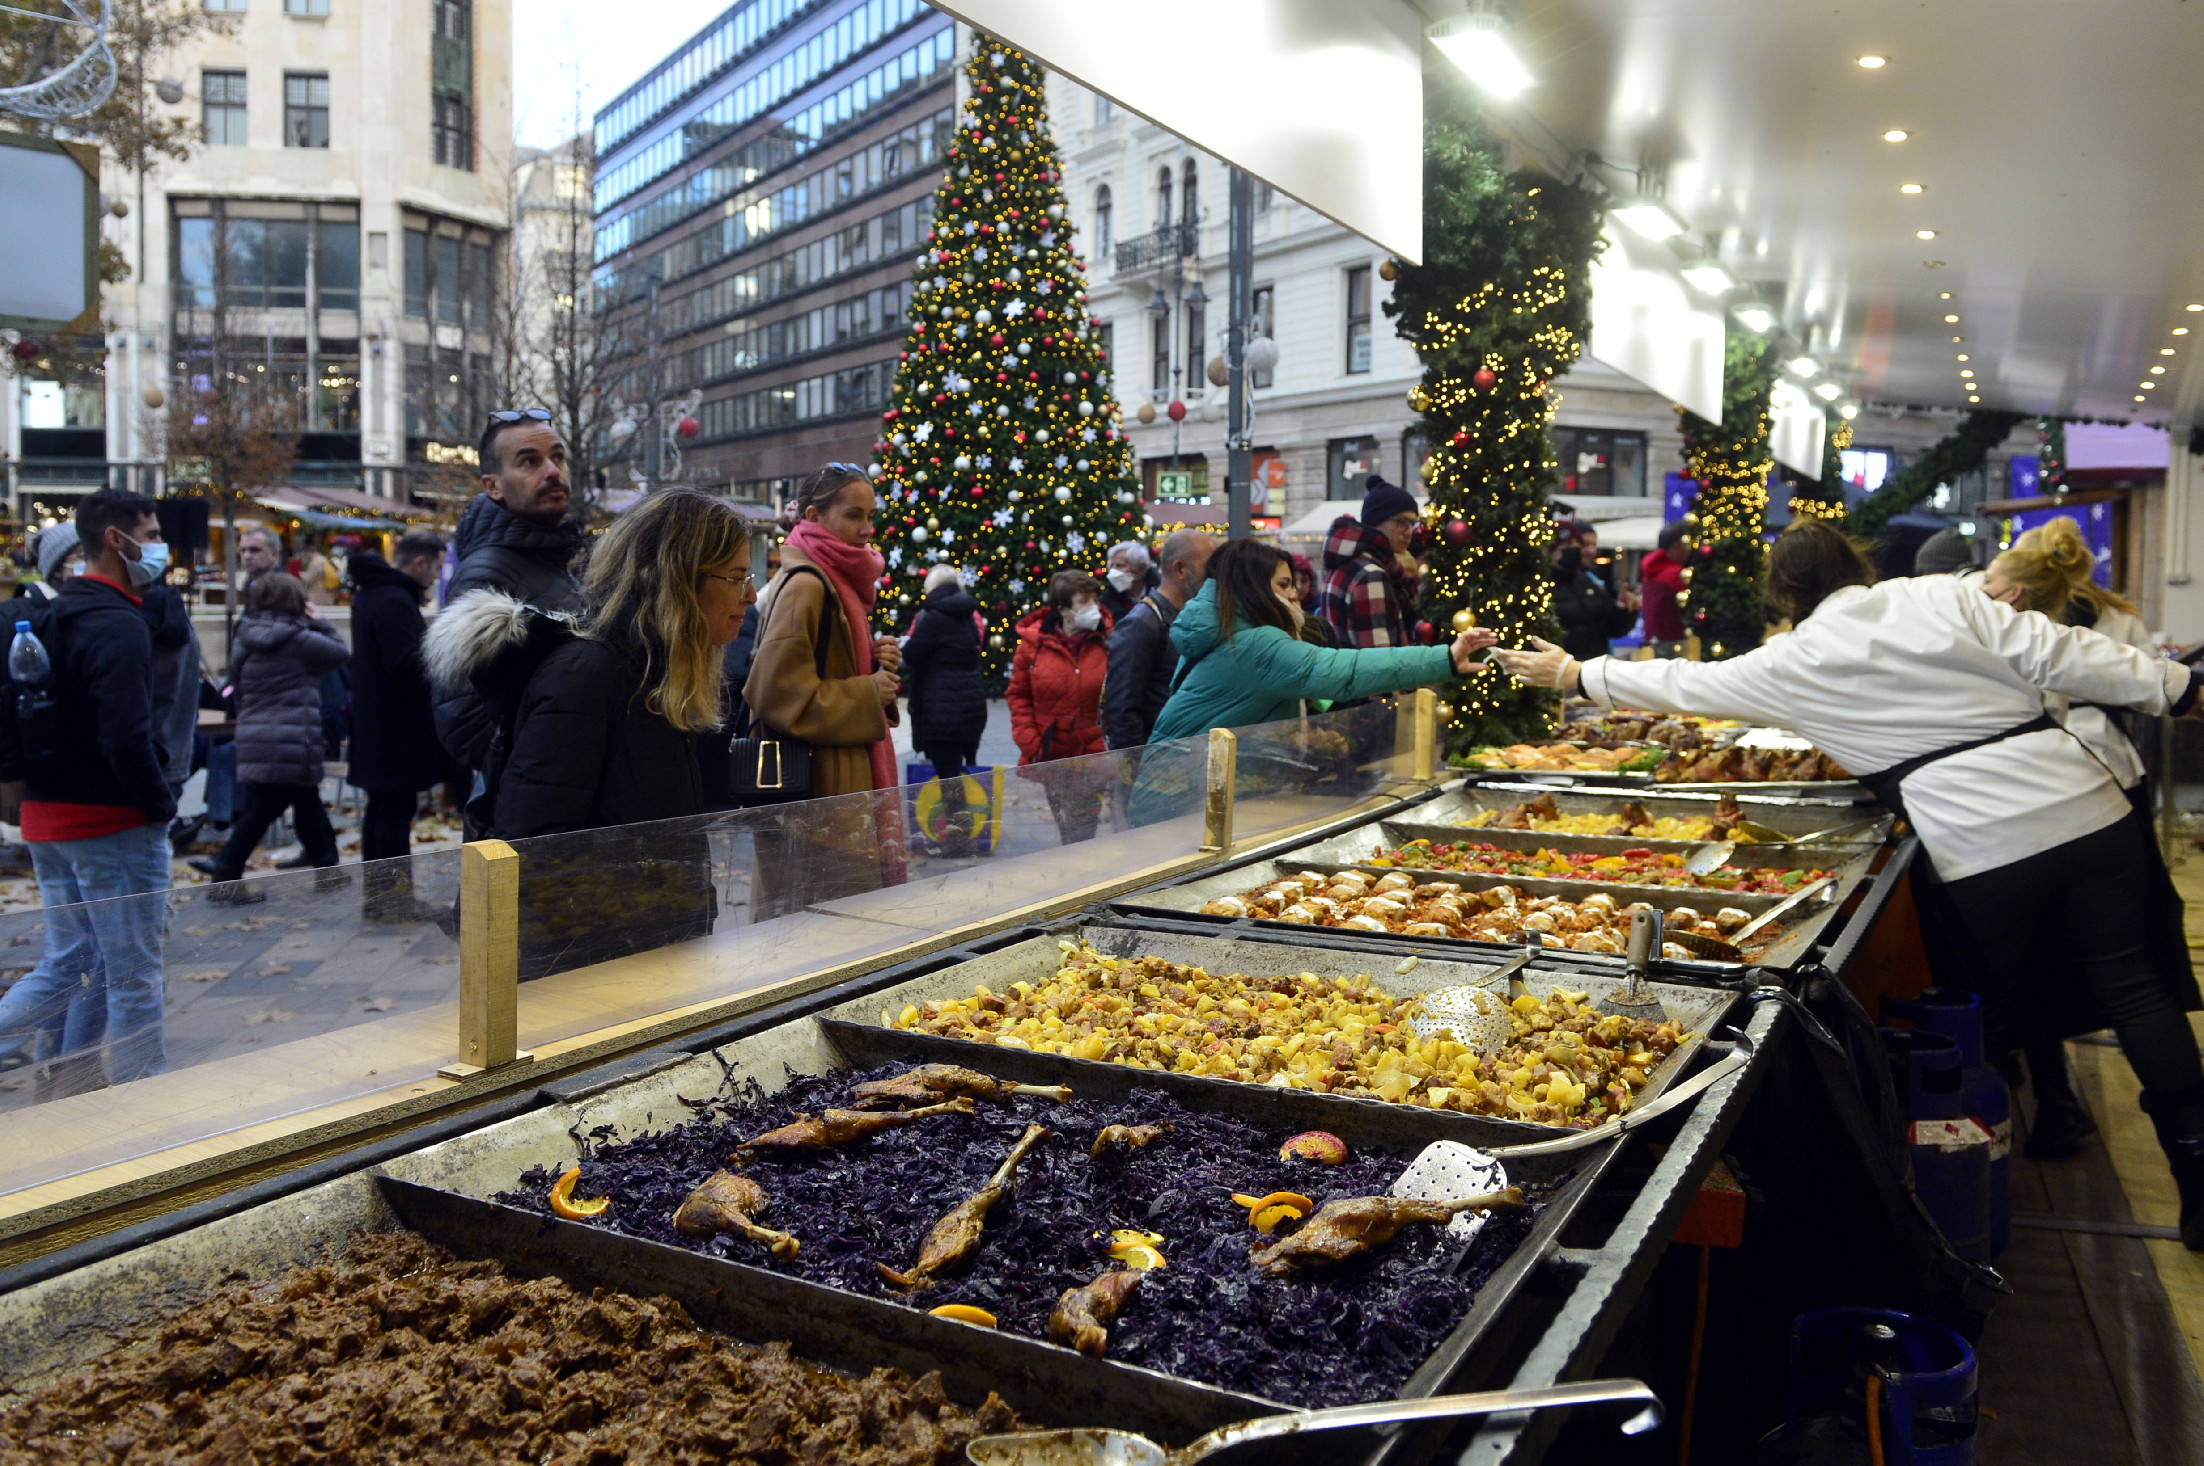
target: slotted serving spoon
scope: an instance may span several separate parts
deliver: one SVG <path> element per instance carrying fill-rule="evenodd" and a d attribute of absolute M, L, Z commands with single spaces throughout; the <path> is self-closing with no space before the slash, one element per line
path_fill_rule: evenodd
<path fill-rule="evenodd" d="M 1624 1434 L 1638 1434 L 1657 1428 L 1664 1416 L 1658 1397 L 1643 1381 L 1617 1378 L 1523 1390 L 1505 1390 L 1390 1401 L 1266 1417 L 1225 1426 L 1174 1452 L 1133 1432 L 1096 1427 L 989 1436 L 968 1443 L 967 1458 L 977 1466 L 1186 1466 L 1232 1447 L 1259 1441 L 1289 1439 L 1309 1432 L 1622 1401 L 1643 1402 L 1643 1408 L 1619 1425 Z"/>

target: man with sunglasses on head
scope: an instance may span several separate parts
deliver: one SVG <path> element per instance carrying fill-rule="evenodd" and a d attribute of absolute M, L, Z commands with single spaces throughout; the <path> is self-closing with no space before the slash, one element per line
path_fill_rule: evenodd
<path fill-rule="evenodd" d="M 492 412 L 479 440 L 478 463 L 482 493 L 465 509 L 452 543 L 456 566 L 444 594 L 447 609 L 474 593 L 496 592 L 543 612 L 572 613 L 581 610 L 581 591 L 573 566 L 584 542 L 579 524 L 568 517 L 573 502 L 566 447 L 546 410 L 534 408 Z M 476 686 L 438 686 L 435 719 L 437 733 L 446 750 L 471 774 L 481 769 L 498 725 L 498 713 Z"/>

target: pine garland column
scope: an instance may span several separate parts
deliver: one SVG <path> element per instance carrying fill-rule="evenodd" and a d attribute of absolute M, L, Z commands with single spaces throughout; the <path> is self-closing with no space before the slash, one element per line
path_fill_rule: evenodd
<path fill-rule="evenodd" d="M 1678 409 L 1688 473 L 1700 486 L 1694 512 L 1688 516 L 1696 549 L 1688 573 L 1689 585 L 1679 598 L 1689 630 L 1700 638 L 1704 657 L 1711 660 L 1743 654 L 1761 644 L 1766 623 L 1763 588 L 1767 483 L 1773 463 L 1769 445 L 1771 400 L 1779 353 L 1775 344 L 1755 334 L 1732 330 L 1726 338 L 1722 421 L 1713 423 L 1685 409 Z"/>
<path fill-rule="evenodd" d="M 1558 401 L 1549 384 L 1578 358 L 1589 329 L 1589 265 L 1598 242 L 1598 207 L 1589 192 L 1534 173 L 1504 174 L 1478 119 L 1435 88 L 1426 130 L 1426 263 L 1399 267 L 1386 310 L 1423 362 L 1424 378 L 1408 395 L 1433 450 L 1422 472 L 1430 496 L 1425 515 L 1434 529 L 1422 591 L 1420 634 L 1435 640 L 1475 625 L 1496 630 L 1505 646 L 1524 646 L 1531 636 L 1559 638 L 1552 612 L 1550 489 L 1556 468 L 1547 430 Z M 1556 697 L 1481 671 L 1447 689 L 1452 748 L 1515 742 L 1552 728 Z"/>
<path fill-rule="evenodd" d="M 1143 522 L 1132 466 L 1086 292 L 1046 112 L 1043 69 L 1018 50 L 979 32 L 966 71 L 969 94 L 947 154 L 932 227 L 914 273 L 907 335 L 883 418 L 877 484 L 883 501 L 877 543 L 889 564 L 876 612 L 882 632 L 907 631 L 927 570 L 938 561 L 959 565 L 991 628 L 982 659 L 992 686 L 1007 682 L 1016 616 L 1042 602 L 1055 570 L 1095 564 L 1110 543 L 1137 535 Z"/>

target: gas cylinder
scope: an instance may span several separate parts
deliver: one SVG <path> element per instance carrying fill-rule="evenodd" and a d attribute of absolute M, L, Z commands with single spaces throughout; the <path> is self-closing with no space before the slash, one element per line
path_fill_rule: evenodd
<path fill-rule="evenodd" d="M 1990 1155 L 1993 1139 L 1987 1128 L 1963 1112 L 1961 1051 L 1952 1039 L 1914 1029 L 1880 1029 L 1891 1076 L 1907 1120 L 1916 1193 L 1955 1253 L 1974 1260 L 1987 1261 L 1990 1254 Z"/>
<path fill-rule="evenodd" d="M 1931 1321 L 1889 1310 L 1863 1307 L 1829 1307 L 1803 1313 L 1795 1322 L 1790 1342 L 1790 1381 L 1786 1424 L 1762 1440 L 1748 1459 L 1749 1466 L 1970 1466 L 1977 1462 L 1978 1364 L 1976 1356 L 1963 1337 Z"/>
<path fill-rule="evenodd" d="M 1981 1002 L 1977 995 L 1956 988 L 1929 987 L 1910 1000 L 1882 998 L 1883 1021 L 1898 1020 L 1917 1029 L 1950 1038 L 1958 1045 L 1962 1067 L 1960 1112 L 1980 1122 L 1991 1133 L 1990 1257 L 2002 1255 L 2010 1237 L 2012 1124 L 2010 1092 L 2001 1074 L 1984 1059 Z"/>

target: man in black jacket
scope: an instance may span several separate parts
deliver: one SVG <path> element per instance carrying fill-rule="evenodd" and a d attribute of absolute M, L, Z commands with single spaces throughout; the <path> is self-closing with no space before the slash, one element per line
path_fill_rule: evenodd
<path fill-rule="evenodd" d="M 447 607 L 478 589 L 498 590 L 543 611 L 570 612 L 580 609 L 581 595 L 572 567 L 583 543 L 580 528 L 566 518 L 572 501 L 565 445 L 542 409 L 494 414 L 480 439 L 478 453 L 483 493 L 465 510 L 452 546 L 459 563 L 444 594 Z M 435 730 L 444 747 L 468 772 L 479 771 L 496 729 L 497 715 L 470 686 L 443 691 L 435 705 Z"/>
<path fill-rule="evenodd" d="M 397 859 L 410 854 L 410 834 L 420 792 L 445 780 L 449 769 L 435 734 L 431 691 L 420 648 L 427 629 L 419 607 L 440 573 L 445 547 L 433 532 L 416 529 L 403 534 L 394 548 L 395 566 L 370 551 L 354 552 L 346 565 L 355 590 L 352 602 L 353 733 L 349 781 L 368 792 L 361 827 L 361 857 L 371 865 L 365 874 L 365 910 L 369 920 L 412 920 L 410 869 Z"/>
<path fill-rule="evenodd" d="M 1183 528 L 1166 537 L 1160 549 L 1161 579 L 1116 624 L 1109 639 L 1103 722 L 1110 749 L 1143 746 L 1169 694 L 1179 659 L 1167 633 L 1177 614 L 1201 587 L 1216 541 L 1200 529 Z"/>
<path fill-rule="evenodd" d="M 86 563 L 55 597 L 47 644 L 52 714 L 23 716 L 11 685 L 0 705 L 0 781 L 22 782 L 20 821 L 49 916 L 41 962 L 0 997 L 0 1047 L 17 1046 L 26 1038 L 63 1036 L 79 1067 L 103 1044 L 107 1081 L 123 1084 L 164 1070 L 162 948 L 171 870 L 166 828 L 175 811 L 153 725 L 153 640 L 143 611 L 142 591 L 157 581 L 168 560 L 152 500 L 110 488 L 86 496 L 75 514 Z"/>

